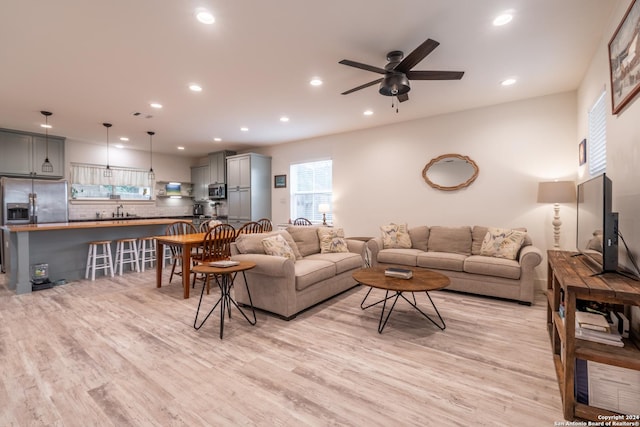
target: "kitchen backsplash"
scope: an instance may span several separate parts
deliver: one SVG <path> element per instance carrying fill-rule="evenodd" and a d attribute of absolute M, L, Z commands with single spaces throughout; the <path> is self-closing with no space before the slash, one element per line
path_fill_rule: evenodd
<path fill-rule="evenodd" d="M 69 220 L 86 220 L 95 219 L 99 216 L 102 218 L 113 218 L 118 206 L 123 205 L 120 211 L 126 216 L 127 214 L 142 217 L 167 217 L 192 216 L 193 210 L 193 199 L 162 199 L 156 200 L 155 204 L 120 201 L 117 203 L 73 203 L 69 203 Z M 218 203 L 217 210 L 217 215 L 227 215 L 227 207 L 225 201 Z M 204 203 L 205 210 L 203 215 L 211 216 L 215 213 L 211 203 Z"/>

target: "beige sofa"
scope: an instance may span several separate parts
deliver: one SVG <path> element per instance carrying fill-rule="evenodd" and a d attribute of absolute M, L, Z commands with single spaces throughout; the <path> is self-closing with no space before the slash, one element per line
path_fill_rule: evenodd
<path fill-rule="evenodd" d="M 542 261 L 543 257 L 541 251 L 533 246 L 530 238 L 524 229 L 517 229 L 524 232 L 524 240 L 512 259 L 483 255 L 488 249 L 483 250 L 483 242 L 490 227 L 477 226 L 447 227 L 436 226 L 432 227 L 420 226 L 406 229 L 410 239 L 405 239 L 404 244 L 387 240 L 388 245 L 383 244 L 383 237 L 377 237 L 367 243 L 371 256 L 372 265 L 383 264 L 392 264 L 411 267 L 422 267 L 441 272 L 450 278 L 451 283 L 446 289 L 514 300 L 529 305 L 534 302 L 534 270 Z"/>
<path fill-rule="evenodd" d="M 255 261 L 256 267 L 246 272 L 246 278 L 254 307 L 276 314 L 287 320 L 294 318 L 301 311 L 354 287 L 357 283 L 352 277 L 352 273 L 363 266 L 366 244 L 361 241 L 345 239 L 347 252 L 332 252 L 322 253 L 318 230 L 327 227 L 309 227 L 291 226 L 284 230 L 266 233 L 239 235 L 231 247 L 232 260 Z M 295 254 L 295 261 L 282 256 L 266 255 L 262 240 L 276 234 L 283 235 Z M 249 296 L 246 291 L 243 278 L 239 275 L 234 286 L 235 298 L 237 302 L 246 305 L 250 304 Z"/>

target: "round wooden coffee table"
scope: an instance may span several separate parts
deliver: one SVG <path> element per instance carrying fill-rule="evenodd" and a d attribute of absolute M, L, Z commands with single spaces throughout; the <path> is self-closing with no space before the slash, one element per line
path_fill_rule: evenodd
<path fill-rule="evenodd" d="M 444 330 L 447 326 L 428 292 L 430 291 L 442 289 L 450 284 L 450 279 L 446 276 L 437 272 L 422 268 L 409 268 L 401 266 L 380 265 L 375 267 L 361 269 L 353 273 L 353 277 L 358 283 L 371 287 L 360 304 L 363 310 L 382 303 L 383 304 L 378 327 L 378 333 L 382 332 L 394 308 L 397 301 L 400 297 L 410 304 L 410 305 L 440 329 Z M 439 319 L 440 325 L 418 307 L 415 296 L 415 292 L 424 292 L 432 305 Z M 390 277 L 385 275 L 385 270 L 389 267 L 398 267 L 412 270 L 413 278 L 407 279 Z M 374 303 L 365 306 L 365 302 L 374 287 L 386 291 L 385 298 Z M 385 317 L 386 304 L 388 299 L 393 299 L 393 302 Z M 403 293 L 411 291 L 413 302 L 406 298 Z"/>

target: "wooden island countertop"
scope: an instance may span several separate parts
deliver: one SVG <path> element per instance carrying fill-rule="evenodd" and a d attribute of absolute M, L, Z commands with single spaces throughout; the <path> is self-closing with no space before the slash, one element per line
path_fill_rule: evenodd
<path fill-rule="evenodd" d="M 85 229 L 91 229 L 117 227 L 127 227 L 153 225 L 166 225 L 181 220 L 189 221 L 189 219 L 165 218 L 150 218 L 146 219 L 107 220 L 91 221 L 84 221 L 60 223 L 9 225 L 1 227 L 10 232 L 28 232 L 41 231 L 62 230 Z"/>

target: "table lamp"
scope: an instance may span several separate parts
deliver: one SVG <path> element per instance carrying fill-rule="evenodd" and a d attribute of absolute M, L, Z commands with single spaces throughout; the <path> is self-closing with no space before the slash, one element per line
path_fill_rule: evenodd
<path fill-rule="evenodd" d="M 537 201 L 539 203 L 554 203 L 554 218 L 552 222 L 554 229 L 554 249 L 559 249 L 560 231 L 560 227 L 562 223 L 559 215 L 560 203 L 568 203 L 575 202 L 576 198 L 576 187 L 574 181 L 554 181 L 550 182 L 539 182 Z"/>
<path fill-rule="evenodd" d="M 318 210 L 323 216 L 323 221 L 322 225 L 326 226 L 327 225 L 328 225 L 326 221 L 326 212 L 327 214 L 330 210 L 330 205 L 325 203 L 322 203 L 318 205 Z"/>

